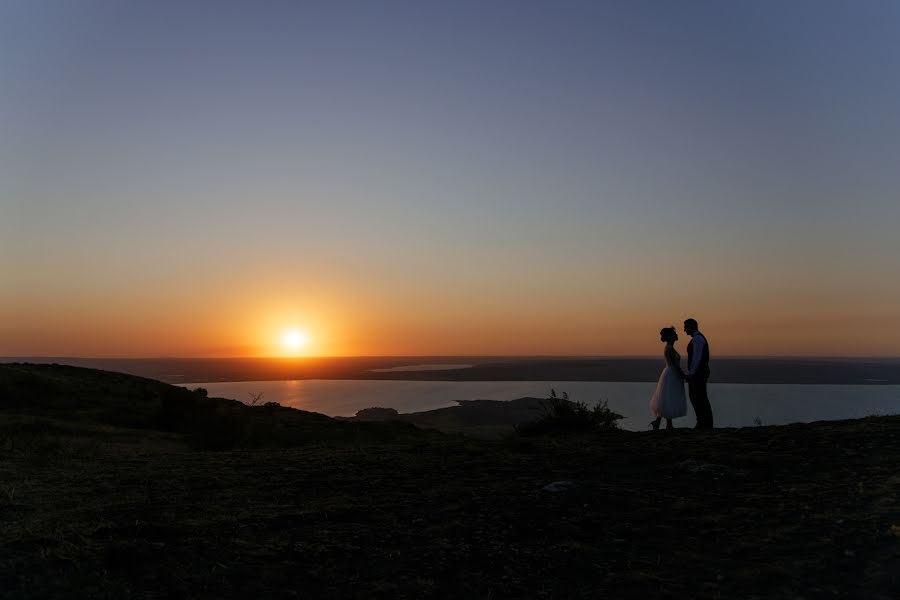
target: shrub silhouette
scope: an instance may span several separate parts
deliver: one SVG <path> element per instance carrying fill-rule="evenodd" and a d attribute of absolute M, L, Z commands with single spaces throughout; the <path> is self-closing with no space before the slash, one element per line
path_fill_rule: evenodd
<path fill-rule="evenodd" d="M 569 401 L 568 394 L 564 392 L 561 398 L 557 396 L 555 390 L 551 390 L 551 395 L 544 403 L 545 415 L 536 421 L 522 424 L 514 428 L 519 435 L 526 437 L 556 433 L 581 433 L 618 429 L 618 421 L 624 416 L 609 410 L 606 400 L 591 408 L 583 402 Z"/>
<path fill-rule="evenodd" d="M 370 407 L 357 411 L 356 416 L 358 419 L 369 420 L 389 420 L 400 416 L 397 410 L 393 408 L 375 407 Z"/>

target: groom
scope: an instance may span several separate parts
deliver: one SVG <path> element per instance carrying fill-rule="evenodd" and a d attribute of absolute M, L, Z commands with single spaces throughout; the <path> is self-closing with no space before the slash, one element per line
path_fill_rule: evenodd
<path fill-rule="evenodd" d="M 713 416 L 707 392 L 707 383 L 710 375 L 709 366 L 709 345 L 704 335 L 699 332 L 697 320 L 690 318 L 684 321 L 684 332 L 692 338 L 687 347 L 688 359 L 688 372 L 686 376 L 689 390 L 689 395 L 697 420 L 695 429 L 713 429 Z"/>

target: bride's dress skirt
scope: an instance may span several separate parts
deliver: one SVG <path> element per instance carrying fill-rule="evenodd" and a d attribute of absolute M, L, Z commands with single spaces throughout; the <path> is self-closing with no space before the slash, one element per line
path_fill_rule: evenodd
<path fill-rule="evenodd" d="M 670 419 L 685 416 L 687 412 L 687 406 L 684 382 L 678 372 L 668 365 L 663 371 L 660 377 L 655 391 L 650 402 L 650 409 L 655 416 Z"/>

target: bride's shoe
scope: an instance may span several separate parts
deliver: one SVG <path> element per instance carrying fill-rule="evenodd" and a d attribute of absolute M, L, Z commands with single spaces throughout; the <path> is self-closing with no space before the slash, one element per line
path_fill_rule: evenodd
<path fill-rule="evenodd" d="M 660 427 L 660 422 L 661 422 L 660 418 L 650 422 L 649 424 L 653 429 L 654 431 L 658 431 Z"/>

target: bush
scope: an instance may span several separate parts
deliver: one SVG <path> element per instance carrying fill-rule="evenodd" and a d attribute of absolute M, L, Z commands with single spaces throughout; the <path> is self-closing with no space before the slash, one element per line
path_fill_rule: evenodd
<path fill-rule="evenodd" d="M 375 420 L 373 421 L 389 420 L 397 418 L 399 414 L 397 410 L 393 408 L 375 407 L 370 407 L 357 411 L 355 416 L 361 420 Z"/>
<path fill-rule="evenodd" d="M 518 434 L 526 437 L 556 433 L 582 433 L 612 430 L 618 428 L 618 422 L 623 416 L 610 410 L 606 401 L 601 402 L 592 408 L 587 406 L 584 402 L 576 402 L 568 399 L 568 394 L 564 393 L 562 397 L 557 397 L 555 391 L 551 389 L 551 396 L 544 402 L 545 415 L 538 420 L 520 425 L 515 428 Z"/>
<path fill-rule="evenodd" d="M 192 431 L 197 423 L 202 420 L 203 407 L 202 397 L 198 394 L 193 393 L 180 388 L 163 388 L 159 396 L 159 402 L 154 420 L 154 425 L 164 431 L 183 433 Z"/>

